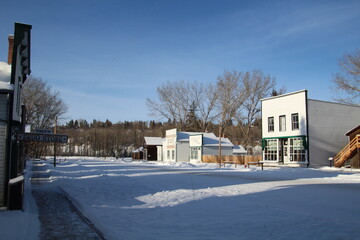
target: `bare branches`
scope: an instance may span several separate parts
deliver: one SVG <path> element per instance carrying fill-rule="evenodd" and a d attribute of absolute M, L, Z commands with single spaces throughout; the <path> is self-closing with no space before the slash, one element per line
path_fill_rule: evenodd
<path fill-rule="evenodd" d="M 243 111 L 238 114 L 237 117 L 238 122 L 240 123 L 239 126 L 243 133 L 244 137 L 243 143 L 246 147 L 251 141 L 251 133 L 250 135 L 251 128 L 254 123 L 259 116 L 258 116 L 261 110 L 260 101 L 263 98 L 269 96 L 276 83 L 275 78 L 269 75 L 265 75 L 261 70 L 258 69 L 251 72 L 246 72 L 243 79 L 243 84 L 246 95 L 247 96 L 243 104 Z M 280 90 L 281 93 L 284 90 Z"/>
<path fill-rule="evenodd" d="M 245 74 L 235 71 L 235 70 L 231 72 L 226 70 L 223 75 L 218 77 L 217 82 L 218 100 L 218 104 L 220 116 L 219 123 L 222 129 L 224 130 L 229 121 L 233 119 L 237 113 L 240 107 L 243 103 L 247 97 L 243 87 L 242 81 L 241 81 Z"/>
<path fill-rule="evenodd" d="M 273 94 L 280 94 L 284 93 L 285 89 L 275 90 L 275 78 L 262 72 L 263 71 L 258 69 L 250 72 L 225 71 L 218 77 L 215 85 L 208 83 L 209 84 L 186 82 L 182 81 L 178 82 L 169 82 L 157 88 L 158 101 L 147 99 L 147 104 L 152 115 L 174 120 L 178 128 L 184 128 L 186 123 L 186 117 L 195 116 L 200 126 L 200 131 L 207 131 L 212 127 L 212 123 L 218 124 L 220 137 L 224 133 L 228 126 L 235 120 L 238 122 L 239 130 L 242 134 L 242 138 L 238 137 L 236 141 L 240 141 L 246 145 L 252 143 L 254 136 L 251 129 L 258 119 L 260 111 L 260 100 Z"/>
<path fill-rule="evenodd" d="M 216 93 L 214 95 L 214 89 L 211 84 L 205 85 L 195 82 L 174 81 L 176 82 L 168 82 L 157 88 L 157 100 L 147 99 L 146 104 L 150 110 L 150 115 L 173 120 L 177 125 L 179 129 L 183 128 L 186 120 L 187 115 L 192 104 L 194 104 L 195 108 L 200 112 L 199 117 L 201 128 L 205 131 L 208 123 L 214 119 L 213 113 L 215 106 Z"/>
<path fill-rule="evenodd" d="M 345 54 L 342 59 L 339 60 L 338 64 L 340 68 L 340 73 L 335 74 L 333 81 L 336 86 L 336 91 L 340 91 L 346 94 L 346 97 L 340 97 L 336 98 L 337 101 L 345 103 L 356 104 L 360 104 L 360 50 L 356 50 L 353 54 Z"/>
<path fill-rule="evenodd" d="M 31 77 L 25 83 L 23 87 L 23 99 L 24 99 L 27 112 L 26 117 L 26 123 L 32 125 L 37 128 L 48 128 L 53 126 L 55 117 L 59 118 L 66 113 L 67 107 L 60 97 L 60 93 L 57 91 L 53 92 L 49 86 L 43 81 L 39 78 L 35 78 Z"/>

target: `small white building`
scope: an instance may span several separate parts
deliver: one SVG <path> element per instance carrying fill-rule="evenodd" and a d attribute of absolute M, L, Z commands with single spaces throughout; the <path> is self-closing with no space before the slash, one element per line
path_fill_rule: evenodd
<path fill-rule="evenodd" d="M 360 106 L 356 106 L 316 100 L 308 99 L 307 94 L 307 89 L 282 95 L 263 99 L 262 100 L 262 139 L 263 161 L 268 163 L 279 164 L 314 166 L 329 166 L 329 157 L 334 157 L 347 143 L 347 139 L 344 133 L 360 122 Z"/>
<path fill-rule="evenodd" d="M 187 162 L 191 161 L 202 162 L 202 155 L 217 155 L 219 150 L 219 138 L 212 133 L 198 132 L 180 132 L 176 129 L 166 130 L 166 136 L 163 142 L 162 147 L 162 160 L 169 162 Z M 230 142 L 228 138 L 221 138 L 221 143 L 222 155 L 233 155 L 233 149 L 234 145 Z"/>

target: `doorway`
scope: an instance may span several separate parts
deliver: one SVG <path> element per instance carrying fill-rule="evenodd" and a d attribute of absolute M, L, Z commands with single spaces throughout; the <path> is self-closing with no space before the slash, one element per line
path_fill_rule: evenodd
<path fill-rule="evenodd" d="M 281 138 L 283 139 L 279 139 L 279 163 L 284 163 L 288 162 L 289 158 L 288 153 L 289 152 L 288 149 L 288 138 Z"/>

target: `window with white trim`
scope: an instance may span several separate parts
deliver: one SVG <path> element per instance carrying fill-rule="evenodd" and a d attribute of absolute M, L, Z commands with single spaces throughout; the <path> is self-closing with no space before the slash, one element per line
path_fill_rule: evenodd
<path fill-rule="evenodd" d="M 299 118 L 298 113 L 295 113 L 291 115 L 292 119 L 292 130 L 298 130 L 299 128 Z"/>
<path fill-rule="evenodd" d="M 281 132 L 286 131 L 286 117 L 287 116 L 283 115 L 279 117 L 279 131 Z"/>
<path fill-rule="evenodd" d="M 278 145 L 277 147 L 278 141 L 278 139 L 265 139 L 264 156 L 264 160 L 267 161 L 277 161 Z"/>
<path fill-rule="evenodd" d="M 268 120 L 268 132 L 274 132 L 274 117 L 269 117 Z"/>
<path fill-rule="evenodd" d="M 304 144 L 304 139 L 302 138 L 290 138 L 290 161 L 293 162 L 305 162 L 306 160 L 306 152 Z"/>

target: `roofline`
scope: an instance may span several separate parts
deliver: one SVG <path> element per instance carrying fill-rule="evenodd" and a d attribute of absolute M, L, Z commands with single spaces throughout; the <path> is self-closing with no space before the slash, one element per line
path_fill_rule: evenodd
<path fill-rule="evenodd" d="M 291 95 L 292 95 L 304 92 L 308 93 L 308 90 L 304 89 L 302 90 L 301 90 L 284 94 L 276 96 L 273 96 L 268 98 L 264 98 L 259 101 L 262 101 L 270 100 L 274 99 L 284 97 Z M 335 104 L 343 105 L 345 106 L 360 107 L 360 105 L 353 104 L 349 104 L 337 102 L 327 101 L 323 100 L 313 99 L 307 98 L 307 100 L 309 100 L 321 102 Z"/>
<path fill-rule="evenodd" d="M 360 125 L 357 126 L 345 133 L 347 134 L 344 135 L 348 136 L 359 129 L 360 129 Z"/>
<path fill-rule="evenodd" d="M 305 89 L 297 91 L 284 94 L 270 97 L 261 99 L 259 100 L 262 101 L 269 100 L 283 97 L 296 94 L 303 92 L 308 92 L 306 91 L 308 90 Z"/>
<path fill-rule="evenodd" d="M 328 103 L 340 105 L 354 107 L 359 107 L 360 109 L 360 105 L 353 104 L 349 104 L 337 102 L 326 101 L 322 100 L 312 99 L 308 99 L 308 100 L 321 102 L 326 103 Z"/>

